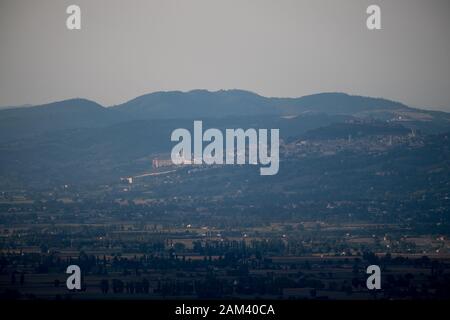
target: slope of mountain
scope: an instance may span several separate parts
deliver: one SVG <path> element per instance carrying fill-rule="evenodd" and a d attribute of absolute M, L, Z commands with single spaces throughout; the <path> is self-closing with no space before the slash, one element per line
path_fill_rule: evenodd
<path fill-rule="evenodd" d="M 390 111 L 397 110 L 406 111 L 412 109 L 400 103 L 380 98 L 374 98 L 358 96 L 353 96 L 343 93 L 322 93 L 296 98 L 271 98 L 271 100 L 282 113 L 297 114 L 307 112 L 320 112 L 330 114 L 347 114 L 345 115 L 360 113 L 367 111 Z"/>
<path fill-rule="evenodd" d="M 34 106 L 30 104 L 23 104 L 25 105 L 9 106 L 0 106 L 0 110 L 14 109 L 21 108 L 28 108 Z"/>
<path fill-rule="evenodd" d="M 76 128 L 35 135 L 0 143 L 0 176 L 4 182 L 9 181 L 17 182 L 28 181 L 25 185 L 41 185 L 48 182 L 57 181 L 74 183 L 78 181 L 115 181 L 121 176 L 136 174 L 151 169 L 151 156 L 160 153 L 169 153 L 174 144 L 170 139 L 171 132 L 177 128 L 185 128 L 193 130 L 193 122 L 189 119 L 157 119 L 155 120 L 132 120 L 101 127 Z M 217 128 L 221 130 L 228 128 L 280 128 L 281 138 L 287 141 L 293 140 L 310 129 L 328 125 L 341 118 L 322 115 L 311 115 L 289 119 L 269 116 L 250 117 L 229 117 L 221 119 L 214 118 L 203 121 L 204 128 Z M 142 159 L 147 159 L 142 163 Z"/>
<path fill-rule="evenodd" d="M 112 110 L 108 110 L 95 102 L 84 99 L 71 99 L 33 107 L 9 109 L 0 111 L 0 141 L 6 141 L 34 136 L 40 134 L 76 128 L 85 128 L 103 126 L 117 122 L 121 120 L 120 115 Z"/>
<path fill-rule="evenodd" d="M 138 97 L 125 103 L 112 108 L 141 119 L 170 118 L 187 118 L 191 119 L 200 118 L 217 118 L 229 116 L 265 115 L 270 114 L 274 115 L 279 113 L 272 105 L 270 99 L 258 95 L 251 92 L 240 90 L 232 90 L 211 92 L 206 90 L 194 90 L 187 92 L 173 91 L 152 93 Z"/>
<path fill-rule="evenodd" d="M 346 139 L 351 138 L 359 138 L 369 136 L 406 135 L 411 132 L 406 128 L 398 124 L 394 124 L 377 121 L 367 123 L 332 123 L 332 124 L 308 131 L 302 135 L 302 139 L 322 140 Z"/>

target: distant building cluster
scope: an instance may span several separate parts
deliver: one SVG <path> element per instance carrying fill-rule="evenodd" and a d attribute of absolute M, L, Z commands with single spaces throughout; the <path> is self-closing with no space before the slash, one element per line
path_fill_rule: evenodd
<path fill-rule="evenodd" d="M 127 183 L 131 185 L 132 183 L 133 185 L 133 177 L 124 177 L 126 178 L 121 178 L 120 180 Z"/>
<path fill-rule="evenodd" d="M 174 165 L 172 161 L 173 160 L 157 159 L 153 159 L 152 162 L 152 168 L 155 169 L 163 167 L 173 166 Z"/>
<path fill-rule="evenodd" d="M 161 168 L 164 167 L 176 166 L 171 159 L 160 159 L 156 158 L 152 160 L 152 168 L 155 169 Z M 188 159 L 184 159 L 182 164 L 180 165 L 190 165 L 194 163 L 192 160 Z"/>

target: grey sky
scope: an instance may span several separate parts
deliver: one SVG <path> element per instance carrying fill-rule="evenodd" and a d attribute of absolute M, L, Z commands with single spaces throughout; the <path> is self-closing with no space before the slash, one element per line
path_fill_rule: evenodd
<path fill-rule="evenodd" d="M 37 104 L 74 97 L 82 97 L 94 100 L 104 105 L 118 104 L 142 94 L 163 90 L 186 90 L 201 88 L 212 90 L 237 88 L 250 90 L 266 96 L 298 96 L 327 91 L 336 91 L 395 99 L 414 106 L 450 111 L 450 0 L 270 0 L 177 0 L 131 0 L 127 1 L 111 0 L 0 0 L 0 105 Z M 382 11 L 382 31 L 370 31 L 365 27 L 366 9 L 369 4 L 380 4 Z M 70 31 L 66 29 L 66 7 L 71 4 L 80 5 L 82 12 L 82 31 Z"/>

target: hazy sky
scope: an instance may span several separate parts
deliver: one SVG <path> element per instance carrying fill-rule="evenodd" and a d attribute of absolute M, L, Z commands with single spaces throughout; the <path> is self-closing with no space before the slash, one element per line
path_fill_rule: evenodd
<path fill-rule="evenodd" d="M 94 100 L 104 105 L 118 104 L 142 94 L 163 90 L 186 90 L 201 88 L 212 90 L 237 88 L 249 90 L 268 96 L 300 96 L 313 93 L 335 91 L 388 98 L 401 101 L 413 106 L 450 110 L 450 1 L 446 0 L 241 0 L 129 0 L 125 1 L 113 0 L 0 0 L 0 105 L 37 104 L 74 97 L 82 97 Z M 379 4 L 382 10 L 382 31 L 369 31 L 366 27 L 366 7 L 371 4 Z M 80 5 L 82 12 L 82 30 L 69 32 L 66 27 L 66 7 L 71 4 Z"/>

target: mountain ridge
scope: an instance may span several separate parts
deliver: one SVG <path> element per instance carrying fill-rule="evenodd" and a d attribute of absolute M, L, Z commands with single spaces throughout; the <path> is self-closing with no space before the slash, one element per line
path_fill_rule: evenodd
<path fill-rule="evenodd" d="M 238 89 L 211 91 L 200 89 L 188 91 L 162 91 L 144 94 L 119 105 L 105 107 L 91 100 L 80 98 L 69 99 L 31 107 L 0 110 L 0 142 L 63 130 L 78 128 L 93 128 L 104 127 L 123 122 L 137 120 L 187 119 L 191 120 L 212 118 L 221 119 L 232 117 L 271 117 L 275 119 L 281 117 L 291 118 L 315 115 L 340 116 L 391 122 L 400 122 L 407 127 L 424 130 L 434 133 L 450 131 L 450 113 L 417 109 L 409 107 L 402 103 L 382 98 L 367 97 L 339 92 L 328 92 L 309 95 L 297 98 L 265 97 L 249 91 Z"/>
<path fill-rule="evenodd" d="M 86 99 L 70 99 L 33 107 L 0 111 L 0 184 L 11 187 L 37 187 L 74 183 L 111 182 L 121 177 L 148 171 L 153 156 L 169 153 L 172 146 L 169 135 L 177 128 L 192 128 L 194 120 L 203 120 L 204 128 L 217 128 L 221 130 L 228 128 L 279 128 L 282 141 L 293 144 L 302 139 L 331 141 L 339 139 L 370 137 L 404 136 L 415 131 L 422 137 L 435 133 L 450 132 L 450 113 L 434 112 L 411 108 L 401 103 L 384 99 L 349 95 L 342 93 L 324 93 L 297 98 L 267 98 L 244 90 L 218 91 L 194 90 L 187 93 L 178 91 L 160 92 L 141 96 L 115 107 L 106 107 Z M 446 141 L 441 139 L 436 149 Z M 440 154 L 434 151 L 435 159 Z"/>

